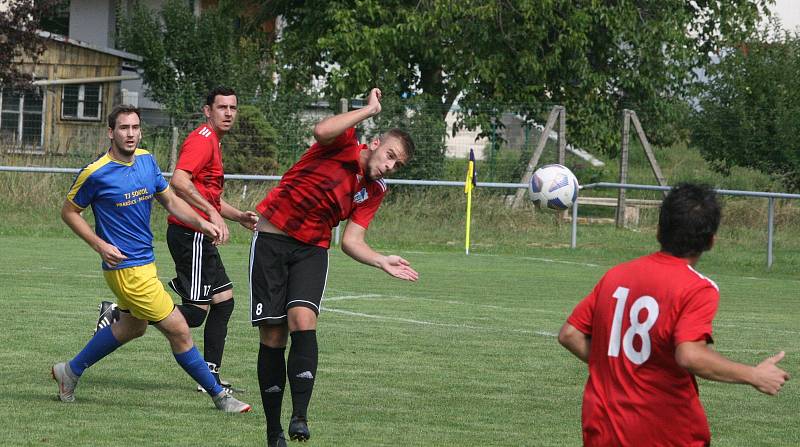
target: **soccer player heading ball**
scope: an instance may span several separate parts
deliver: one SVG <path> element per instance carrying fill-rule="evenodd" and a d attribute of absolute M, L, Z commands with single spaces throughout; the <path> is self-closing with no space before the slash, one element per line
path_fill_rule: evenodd
<path fill-rule="evenodd" d="M 365 234 L 387 190 L 384 178 L 406 164 L 413 157 L 414 143 L 406 132 L 394 128 L 366 145 L 358 144 L 353 126 L 381 112 L 381 90 L 371 89 L 366 107 L 323 119 L 313 128 L 316 141 L 284 175 L 278 186 L 272 189 L 256 208 L 260 214 L 250 252 L 251 304 L 251 323 L 259 328 L 260 346 L 258 361 L 258 376 L 267 427 L 268 446 L 286 446 L 280 418 L 281 404 L 287 376 L 290 384 L 293 408 L 288 434 L 291 439 L 306 440 L 310 437 L 307 421 L 307 411 L 317 371 L 317 351 L 316 325 L 327 277 L 331 229 L 341 221 L 350 219 L 343 234 L 342 250 L 355 260 L 381 269 L 390 275 L 403 280 L 416 281 L 419 275 L 404 258 L 376 253 L 365 241 Z M 284 355 L 289 336 L 292 340 L 287 362 Z"/>
<path fill-rule="evenodd" d="M 721 214 L 715 193 L 708 187 L 690 184 L 681 184 L 672 189 L 661 205 L 657 236 L 661 251 L 618 265 L 607 272 L 589 295 L 578 304 L 560 331 L 559 342 L 589 366 L 589 376 L 584 392 L 582 414 L 583 441 L 585 446 L 706 446 L 710 444 L 709 426 L 699 396 L 695 375 L 714 381 L 750 384 L 762 393 L 775 395 L 790 376 L 776 365 L 785 356 L 783 351 L 754 367 L 729 360 L 710 348 L 712 341 L 712 322 L 719 303 L 718 286 L 693 268 L 703 253 L 712 248 Z"/>

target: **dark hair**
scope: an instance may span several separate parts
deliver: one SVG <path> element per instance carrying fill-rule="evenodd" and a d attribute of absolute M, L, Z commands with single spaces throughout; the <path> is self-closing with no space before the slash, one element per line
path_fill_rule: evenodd
<path fill-rule="evenodd" d="M 134 106 L 126 104 L 121 104 L 114 107 L 108 116 L 108 125 L 110 129 L 115 129 L 117 117 L 121 114 L 135 113 L 139 118 L 141 120 L 140 112 L 138 108 Z"/>
<path fill-rule="evenodd" d="M 235 91 L 231 88 L 223 86 L 217 86 L 211 90 L 208 94 L 206 99 L 206 103 L 209 107 L 213 105 L 216 96 L 234 96 L 236 95 Z"/>
<path fill-rule="evenodd" d="M 713 241 L 713 237 L 717 231 L 721 218 L 721 207 L 717 199 L 716 193 L 708 185 L 685 183 L 681 183 L 674 187 L 663 201 L 660 210 L 659 223 L 657 237 L 662 250 L 678 257 L 694 257 L 711 248 Z"/>
<path fill-rule="evenodd" d="M 415 151 L 415 144 L 413 140 L 409 134 L 403 130 L 397 128 L 393 128 L 383 134 L 382 138 L 391 137 L 396 138 L 402 145 L 407 158 L 409 161 L 413 158 Z"/>

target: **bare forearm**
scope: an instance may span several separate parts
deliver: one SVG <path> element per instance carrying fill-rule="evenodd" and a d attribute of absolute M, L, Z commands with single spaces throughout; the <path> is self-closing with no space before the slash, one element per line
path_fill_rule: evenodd
<path fill-rule="evenodd" d="M 754 367 L 729 360 L 710 348 L 702 348 L 694 350 L 681 362 L 683 367 L 693 374 L 705 379 L 729 383 L 753 384 Z"/>
<path fill-rule="evenodd" d="M 212 204 L 199 192 L 192 182 L 191 174 L 186 171 L 180 170 L 176 170 L 170 183 L 171 187 L 177 196 L 192 206 L 203 211 L 209 216 L 216 211 Z"/>
<path fill-rule="evenodd" d="M 223 200 L 221 200 L 221 207 L 220 212 L 221 216 L 226 219 L 238 222 L 241 221 L 243 212 L 229 204 Z"/>
<path fill-rule="evenodd" d="M 375 107 L 366 107 L 341 114 L 332 116 L 325 119 L 317 124 L 314 129 L 314 135 L 316 140 L 322 144 L 326 144 L 331 142 L 346 130 L 371 117 L 377 113 Z"/>
<path fill-rule="evenodd" d="M 343 252 L 358 262 L 378 268 L 380 268 L 380 264 L 379 260 L 383 257 L 383 255 L 375 251 L 364 241 L 345 241 L 342 245 Z"/>
<path fill-rule="evenodd" d="M 62 219 L 72 231 L 87 243 L 93 250 L 98 251 L 99 244 L 102 240 L 94 231 L 81 215 L 77 209 L 69 209 L 70 204 L 65 204 L 61 214 Z"/>
<path fill-rule="evenodd" d="M 196 228 L 202 227 L 204 219 L 183 200 L 176 195 L 170 194 L 169 191 L 156 195 L 157 199 L 167 211 L 181 221 L 186 223 Z"/>

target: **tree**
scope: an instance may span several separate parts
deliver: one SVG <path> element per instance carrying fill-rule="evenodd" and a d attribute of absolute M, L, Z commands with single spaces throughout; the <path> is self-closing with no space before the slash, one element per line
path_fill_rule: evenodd
<path fill-rule="evenodd" d="M 208 9 L 198 16 L 194 15 L 187 2 L 180 0 L 167 0 L 160 12 L 155 12 L 138 2 L 133 5 L 127 17 L 119 21 L 119 44 L 121 48 L 142 56 L 143 79 L 147 85 L 149 97 L 164 105 L 171 116 L 176 117 L 198 110 L 201 100 L 210 89 L 219 85 L 232 86 L 241 97 L 251 97 L 264 89 L 270 90 L 271 76 L 264 76 L 263 63 L 266 58 L 256 36 L 250 37 L 239 34 L 235 24 L 236 18 L 217 8 Z"/>
<path fill-rule="evenodd" d="M 726 171 L 735 166 L 755 168 L 774 175 L 784 176 L 786 186 L 800 191 L 800 76 L 800 35 L 781 30 L 778 22 L 773 23 L 727 54 L 709 70 L 710 80 L 699 102 L 699 110 L 695 113 L 692 140 L 706 158 L 714 163 L 719 170 Z"/>
<path fill-rule="evenodd" d="M 386 94 L 400 96 L 426 93 L 441 105 L 439 112 L 443 118 L 458 97 L 461 112 L 458 126 L 491 128 L 502 111 L 516 112 L 530 120 L 539 120 L 552 103 L 567 106 L 569 138 L 579 146 L 600 148 L 613 154 L 618 146 L 620 113 L 623 108 L 635 108 L 656 142 L 669 140 L 672 135 L 670 124 L 686 109 L 679 105 L 693 92 L 695 69 L 708 67 L 711 53 L 739 40 L 754 28 L 773 0 L 625 0 L 609 2 L 582 0 L 347 0 L 278 0 L 265 2 L 245 2 L 249 8 L 261 4 L 260 12 L 249 15 L 256 22 L 281 15 L 285 24 L 277 44 L 277 60 L 288 67 L 282 80 L 296 86 L 307 86 L 316 77 L 326 78 L 326 93 L 334 98 L 355 96 L 378 84 Z"/>
<path fill-rule="evenodd" d="M 33 78 L 32 73 L 21 71 L 21 66 L 19 62 L 24 60 L 34 63 L 45 50 L 44 39 L 37 34 L 43 17 L 59 2 L 55 1 L 6 0 L 4 8 L 0 8 L 0 86 L 9 86 L 16 89 L 23 89 L 31 84 Z"/>
<path fill-rule="evenodd" d="M 271 72 L 265 62 L 265 48 L 258 35 L 244 36 L 236 25 L 237 16 L 226 13 L 222 8 L 205 9 L 199 16 L 195 16 L 188 3 L 181 0 L 168 0 L 159 13 L 137 2 L 132 7 L 127 17 L 119 21 L 119 44 L 123 49 L 142 56 L 142 77 L 146 84 L 148 96 L 163 105 L 170 116 L 180 125 L 192 123 L 209 90 L 221 84 L 234 88 L 239 99 L 239 116 L 235 127 L 225 143 L 226 165 L 232 173 L 275 173 L 277 165 L 276 130 L 265 118 L 269 113 L 249 103 L 261 105 L 257 97 L 272 90 Z"/>

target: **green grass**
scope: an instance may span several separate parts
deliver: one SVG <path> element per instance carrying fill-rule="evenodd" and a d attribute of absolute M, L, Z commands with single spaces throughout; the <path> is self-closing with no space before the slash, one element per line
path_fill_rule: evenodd
<path fill-rule="evenodd" d="M 418 284 L 396 281 L 377 270 L 355 263 L 336 249 L 332 250 L 328 287 L 319 326 L 320 365 L 310 413 L 313 436 L 308 446 L 485 446 L 563 446 L 580 444 L 580 402 L 586 367 L 560 347 L 553 337 L 574 305 L 612 264 L 653 249 L 652 231 L 619 232 L 603 227 L 588 227 L 579 250 L 564 250 L 564 228 L 540 234 L 537 245 L 518 247 L 514 253 L 478 245 L 471 256 L 464 256 L 460 244 L 426 249 L 425 239 L 400 251 L 422 275 Z M 221 248 L 238 300 L 230 328 L 223 375 L 249 391 L 242 397 L 255 407 L 248 415 L 221 415 L 174 362 L 163 337 L 154 329 L 88 370 L 78 386 L 76 404 L 58 403 L 49 365 L 74 355 L 90 337 L 98 301 L 111 296 L 99 273 L 99 258 L 74 235 L 3 235 L 0 240 L 0 271 L 6 316 L 0 336 L 0 356 L 4 377 L 0 390 L 3 426 L 0 441 L 3 445 L 95 446 L 100 445 L 263 445 L 264 422 L 256 378 L 257 332 L 248 322 L 246 286 L 247 245 L 241 241 Z M 800 361 L 797 252 L 781 254 L 795 263 L 792 269 L 765 272 L 758 251 L 731 246 L 724 240 L 700 262 L 699 269 L 719 283 L 723 295 L 715 326 L 717 348 L 732 359 L 752 364 L 780 349 L 788 351 L 782 366 L 797 376 Z M 715 446 L 800 446 L 800 390 L 790 381 L 778 397 L 763 396 L 750 387 L 700 381 L 701 398 L 707 410 Z M 156 242 L 160 279 L 167 280 L 174 271 L 165 243 Z M 392 232 L 391 218 L 374 235 Z M 373 241 L 386 249 L 390 237 Z"/>

